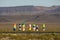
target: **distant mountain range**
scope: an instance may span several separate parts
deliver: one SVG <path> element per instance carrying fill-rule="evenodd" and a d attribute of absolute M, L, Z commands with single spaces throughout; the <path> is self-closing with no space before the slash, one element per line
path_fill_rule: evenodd
<path fill-rule="evenodd" d="M 18 22 L 16 23 L 25 22 L 30 22 L 43 23 L 60 23 L 60 6 L 53 6 L 49 7 L 39 6 L 17 6 L 15 7 L 0 7 L 0 22 Z M 10 16 L 9 17 L 9 15 L 10 15 Z M 15 16 L 12 16 L 13 15 Z"/>
<path fill-rule="evenodd" d="M 17 6 L 15 7 L 0 7 L 0 15 L 32 15 L 44 13 L 50 13 L 51 14 L 56 13 L 60 13 L 60 6 L 53 6 L 49 7 L 39 6 Z"/>

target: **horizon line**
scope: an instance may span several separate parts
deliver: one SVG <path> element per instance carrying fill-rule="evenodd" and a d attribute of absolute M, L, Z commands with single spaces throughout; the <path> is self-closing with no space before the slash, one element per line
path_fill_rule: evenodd
<path fill-rule="evenodd" d="M 22 6 L 39 6 L 41 5 L 19 5 Z M 41 6 L 43 7 L 51 7 L 56 6 L 60 6 L 60 5 L 53 5 L 51 6 Z M 0 6 L 1 7 L 20 7 L 18 6 Z"/>

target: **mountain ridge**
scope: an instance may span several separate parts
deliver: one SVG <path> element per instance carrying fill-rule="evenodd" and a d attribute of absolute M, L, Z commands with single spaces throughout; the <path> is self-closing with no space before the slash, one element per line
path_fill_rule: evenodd
<path fill-rule="evenodd" d="M 56 13 L 60 12 L 60 6 L 53 6 L 49 7 L 39 6 L 18 6 L 14 7 L 0 7 L 0 15 L 22 15 L 20 14 L 24 15 L 28 15 L 26 14 L 30 15 L 31 14 L 32 15 L 44 13 L 54 13 L 58 12 Z"/>

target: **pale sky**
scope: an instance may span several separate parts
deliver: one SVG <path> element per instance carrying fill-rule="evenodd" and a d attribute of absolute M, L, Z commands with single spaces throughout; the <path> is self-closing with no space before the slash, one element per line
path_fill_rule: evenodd
<path fill-rule="evenodd" d="M 60 6 L 60 0 L 0 0 L 0 7 L 3 7 L 7 6 L 5 7 L 12 6 L 21 6 L 28 5 L 41 6 L 51 6 L 56 5 Z"/>

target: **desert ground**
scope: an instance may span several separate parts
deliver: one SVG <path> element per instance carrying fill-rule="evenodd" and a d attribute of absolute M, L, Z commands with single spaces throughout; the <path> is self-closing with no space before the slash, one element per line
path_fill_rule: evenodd
<path fill-rule="evenodd" d="M 13 27 L 14 25 L 13 24 L 16 23 L 18 25 L 16 26 L 17 28 L 16 28 L 16 32 L 18 32 L 18 27 L 19 27 L 19 24 L 22 24 L 23 23 L 26 24 L 26 27 L 25 28 L 26 28 L 26 31 L 28 31 L 28 28 L 29 28 L 29 24 L 35 24 L 38 25 L 39 28 L 38 28 L 39 29 L 39 32 L 44 32 L 42 31 L 42 24 L 46 24 L 46 27 L 45 28 L 46 28 L 46 31 L 45 32 L 60 32 L 60 21 L 59 21 L 60 19 L 59 18 L 55 18 L 54 17 L 52 18 L 52 16 L 48 16 L 49 15 L 41 16 L 40 14 L 38 17 L 37 15 L 19 15 L 17 16 L 16 14 L 15 16 L 0 16 L 0 32 L 15 32 L 13 31 Z M 47 16 L 48 16 L 48 17 Z M 49 19 L 50 18 L 50 19 Z M 53 19 L 54 19 L 54 20 Z M 55 20 L 56 19 L 56 20 Z"/>
<path fill-rule="evenodd" d="M 16 16 L 0 16 L 0 40 L 60 40 L 60 33 L 54 33 L 56 32 L 60 32 L 60 22 L 59 21 L 60 19 L 58 17 L 57 19 L 53 17 L 54 18 L 50 18 L 53 16 L 47 16 L 49 17 L 45 16 L 40 16 L 42 15 L 38 16 L 40 15 L 36 16 L 37 15 L 31 16 L 33 15 L 29 16 L 24 16 L 22 15 L 18 16 L 14 15 Z M 27 33 L 27 32 L 35 32 L 37 31 L 31 31 L 33 30 L 29 31 L 28 29 L 29 25 L 27 24 L 37 24 L 39 27 L 39 31 L 38 32 L 53 32 L 51 33 Z M 26 33 L 21 33 L 19 33 L 24 31 L 19 31 L 18 30 L 19 24 L 23 24 L 22 23 L 26 24 L 26 28 L 25 26 L 26 31 L 25 30 Z M 16 31 L 13 31 L 13 24 L 16 23 L 17 25 Z M 46 30 L 44 31 L 42 29 L 42 24 L 46 24 L 46 28 L 45 26 Z M 14 32 L 16 33 L 11 33 Z M 53 21 L 53 19 L 54 19 L 54 20 Z M 55 21 L 55 19 L 56 19 L 56 20 Z M 4 33 L 3 34 L 3 32 L 4 32 Z M 6 32 L 7 32 L 7 33 L 6 34 Z M 10 33 L 9 34 L 9 32 L 10 32 Z M 18 32 L 18 33 L 17 34 L 17 32 Z"/>
<path fill-rule="evenodd" d="M 1 34 L 0 35 L 0 40 L 60 40 L 60 34 L 52 33 L 47 34 L 41 33 L 42 34 L 36 33 L 28 33 L 30 34 L 20 33 L 17 34 L 13 33 L 15 34 L 9 33 L 7 34 L 3 33 Z"/>

